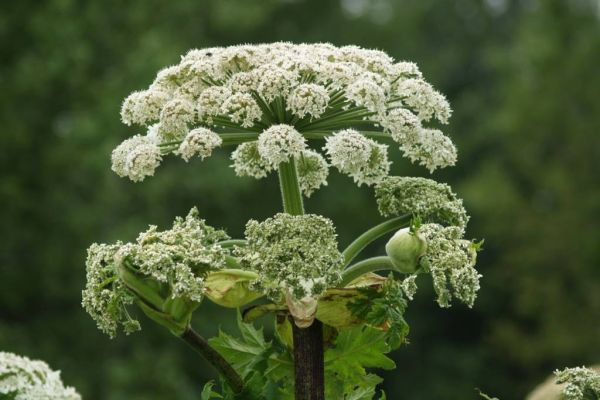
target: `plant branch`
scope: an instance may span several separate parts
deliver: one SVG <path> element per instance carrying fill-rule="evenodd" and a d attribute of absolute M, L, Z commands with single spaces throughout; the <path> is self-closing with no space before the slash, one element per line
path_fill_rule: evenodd
<path fill-rule="evenodd" d="M 382 236 L 392 231 L 407 227 L 410 225 L 411 215 L 407 214 L 402 216 L 391 219 L 375 226 L 366 231 L 354 240 L 343 252 L 344 262 L 345 262 L 344 266 L 348 266 L 351 261 L 368 245 Z"/>
<path fill-rule="evenodd" d="M 230 364 L 226 361 L 224 357 L 213 348 L 209 344 L 207 341 L 190 327 L 188 326 L 180 338 L 206 359 L 224 378 L 228 383 L 235 393 L 241 393 L 245 387 L 241 377 Z"/>
<path fill-rule="evenodd" d="M 367 259 L 357 262 L 342 272 L 342 280 L 339 287 L 344 287 L 355 279 L 369 272 L 373 272 L 383 270 L 393 270 L 394 266 L 390 258 L 386 256 L 380 256 Z"/>

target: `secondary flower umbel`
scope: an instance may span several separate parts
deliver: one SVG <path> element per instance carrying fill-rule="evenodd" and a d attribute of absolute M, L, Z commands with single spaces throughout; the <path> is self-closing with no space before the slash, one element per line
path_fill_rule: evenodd
<path fill-rule="evenodd" d="M 151 307 L 157 312 L 170 313 L 177 305 L 181 309 L 190 309 L 199 303 L 204 295 L 204 281 L 209 271 L 225 269 L 228 251 L 220 246 L 217 242 L 228 238 L 226 234 L 207 225 L 199 218 L 197 209 L 193 208 L 185 219 L 177 218 L 170 230 L 158 231 L 155 225 L 139 235 L 136 243 L 94 244 L 88 249 L 87 270 L 87 284 L 83 294 L 83 306 L 96 321 L 100 329 L 112 337 L 116 335 L 119 325 L 128 333 L 139 330 L 139 323 L 129 315 L 126 307 L 135 302 Z M 190 315 L 180 315 L 183 319 Z"/>
<path fill-rule="evenodd" d="M 314 149 L 307 153 L 306 139 L 327 139 L 324 150 L 333 166 L 359 184 L 373 185 L 388 175 L 390 163 L 387 156 L 387 147 L 374 139 L 390 137 L 410 160 L 421 164 L 431 171 L 456 163 L 456 150 L 450 139 L 440 131 L 424 126 L 432 119 L 446 125 L 451 114 L 450 106 L 444 97 L 425 81 L 415 64 L 408 62 L 397 62 L 383 52 L 351 46 L 337 47 L 326 43 L 316 44 L 276 43 L 190 50 L 176 65 L 161 70 L 147 90 L 133 92 L 123 103 L 121 114 L 123 123 L 139 125 L 147 129 L 147 134 L 128 139 L 113 151 L 113 171 L 138 182 L 151 175 L 167 153 L 176 154 L 187 160 L 196 155 L 206 158 L 220 145 L 240 145 L 231 155 L 237 175 L 262 178 L 285 161 L 310 162 L 312 168 L 299 168 L 304 194 L 308 195 L 326 183 L 328 165 Z"/>
<path fill-rule="evenodd" d="M 60 377 L 60 371 L 54 371 L 43 361 L 29 359 L 29 358 L 6 352 L 0 352 L 0 398 L 4 399 L 21 400 L 31 400 L 35 399 L 46 400 L 81 400 L 81 397 L 74 388 L 64 386 Z"/>

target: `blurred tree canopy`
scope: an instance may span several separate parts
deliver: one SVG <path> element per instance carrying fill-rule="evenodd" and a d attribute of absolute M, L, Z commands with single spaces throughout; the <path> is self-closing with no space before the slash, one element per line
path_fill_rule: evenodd
<path fill-rule="evenodd" d="M 92 241 L 130 240 L 149 223 L 164 226 L 196 204 L 208 222 L 239 236 L 247 219 L 268 217 L 278 211 L 279 195 L 274 180 L 237 179 L 228 165 L 228 154 L 224 151 L 204 162 L 169 161 L 150 179 L 138 185 L 119 178 L 110 171 L 110 150 L 135 131 L 119 123 L 120 102 L 129 92 L 147 86 L 159 69 L 177 61 L 189 48 L 285 40 L 297 42 L 325 41 L 383 49 L 396 58 L 416 61 L 428 79 L 450 99 L 455 111 L 448 130 L 459 148 L 459 166 L 434 174 L 434 178 L 454 185 L 472 213 L 469 235 L 487 239 L 479 264 L 484 275 L 480 297 L 473 311 L 457 305 L 448 311 L 438 309 L 426 284 L 408 310 L 411 344 L 394 353 L 399 367 L 385 382 L 389 399 L 476 399 L 475 386 L 504 399 L 521 398 L 554 368 L 600 361 L 600 135 L 600 6 L 597 0 L 295 0 L 131 1 L 21 0 L 0 4 L 0 147 L 0 349 L 47 360 L 54 368 L 62 369 L 65 382 L 77 386 L 86 399 L 198 399 L 202 383 L 216 376 L 203 362 L 167 332 L 144 319 L 143 332 L 111 341 L 99 332 L 79 304 L 85 278 L 85 250 Z M 370 188 L 356 190 L 348 180 L 338 176 L 306 203 L 310 210 L 333 218 L 343 243 L 379 220 Z M 221 324 L 227 331 L 234 312 L 225 319 L 208 306 L 199 311 L 194 323 L 203 334 L 213 335 Z M 395 154 L 394 174 L 425 174 Z"/>

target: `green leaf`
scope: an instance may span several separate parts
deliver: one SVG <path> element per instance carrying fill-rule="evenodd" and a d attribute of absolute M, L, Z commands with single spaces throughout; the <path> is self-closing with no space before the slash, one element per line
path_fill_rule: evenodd
<path fill-rule="evenodd" d="M 217 337 L 209 339 L 209 343 L 242 375 L 246 388 L 243 394 L 245 398 L 273 400 L 281 399 L 280 392 L 281 386 L 293 381 L 293 361 L 289 350 L 282 345 L 265 340 L 263 330 L 255 328 L 252 324 L 244 323 L 238 310 L 237 326 L 241 334 L 239 339 L 220 331 Z"/>
<path fill-rule="evenodd" d="M 201 394 L 201 400 L 221 399 L 224 398 L 218 393 L 213 391 L 214 383 L 215 382 L 210 381 L 205 384 Z"/>
<path fill-rule="evenodd" d="M 372 400 L 375 394 L 375 387 L 358 387 L 351 393 L 344 397 L 345 400 Z"/>
<path fill-rule="evenodd" d="M 258 348 L 267 349 L 268 345 L 264 338 L 263 329 L 256 329 L 253 324 L 249 323 L 244 323 L 242 319 L 240 312 L 238 308 L 237 315 L 237 325 L 243 338 L 246 343 Z"/>
<path fill-rule="evenodd" d="M 376 375 L 367 373 L 366 368 L 380 368 L 389 370 L 395 368 L 395 363 L 385 355 L 391 350 L 389 345 L 386 341 L 386 333 L 368 326 L 364 327 L 342 330 L 336 339 L 334 347 L 327 350 L 325 354 L 326 388 L 330 398 L 342 398 L 339 393 L 356 395 L 368 393 L 366 389 L 371 388 L 374 396 L 376 385 L 383 381 Z M 364 390 L 356 392 L 359 388 Z"/>
<path fill-rule="evenodd" d="M 256 341 L 246 342 L 245 340 L 237 339 L 219 330 L 219 336 L 209 339 L 209 343 L 245 378 L 253 369 L 254 365 L 262 360 L 262 354 L 267 350 L 268 346 L 264 339 L 260 342 L 259 337 L 255 337 Z M 256 333 L 262 335 L 262 331 Z"/>
<path fill-rule="evenodd" d="M 387 331 L 386 340 L 392 348 L 397 348 L 405 341 L 409 331 L 409 327 L 404 318 L 404 314 L 407 304 L 404 294 L 399 282 L 390 275 L 381 289 L 367 288 L 359 288 L 364 296 L 358 298 L 347 306 L 352 313 L 372 326 L 385 328 Z"/>

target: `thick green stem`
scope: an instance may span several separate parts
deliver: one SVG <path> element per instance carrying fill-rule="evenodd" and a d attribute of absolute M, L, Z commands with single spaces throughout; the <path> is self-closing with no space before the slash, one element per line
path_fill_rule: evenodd
<path fill-rule="evenodd" d="M 300 215 L 304 214 L 302 195 L 300 190 L 295 162 L 292 158 L 287 162 L 281 163 L 279 167 L 279 175 L 280 187 L 282 196 L 284 213 L 285 212 L 292 215 Z"/>
<path fill-rule="evenodd" d="M 190 327 L 188 327 L 180 337 L 184 341 L 207 360 L 221 374 L 231 387 L 235 393 L 241 393 L 244 388 L 244 384 L 242 378 L 228 362 L 215 349 L 211 347 L 207 341 Z"/>
<path fill-rule="evenodd" d="M 323 330 L 322 323 L 316 320 L 307 328 L 300 328 L 292 321 L 294 344 L 295 392 L 295 400 L 324 400 L 324 363 Z M 284 212 L 294 215 L 304 215 L 302 196 L 298 181 L 297 172 L 294 159 L 279 165 L 279 176 Z"/>
<path fill-rule="evenodd" d="M 351 243 L 343 252 L 345 266 L 348 266 L 351 261 L 368 245 L 377 239 L 386 234 L 395 230 L 396 230 L 410 226 L 411 215 L 406 215 L 397 217 L 384 222 L 371 228 L 362 234 Z"/>
<path fill-rule="evenodd" d="M 390 258 L 386 256 L 384 256 L 370 258 L 357 262 L 342 272 L 342 280 L 339 287 L 344 287 L 355 279 L 366 273 L 384 270 L 393 270 L 394 266 Z"/>

